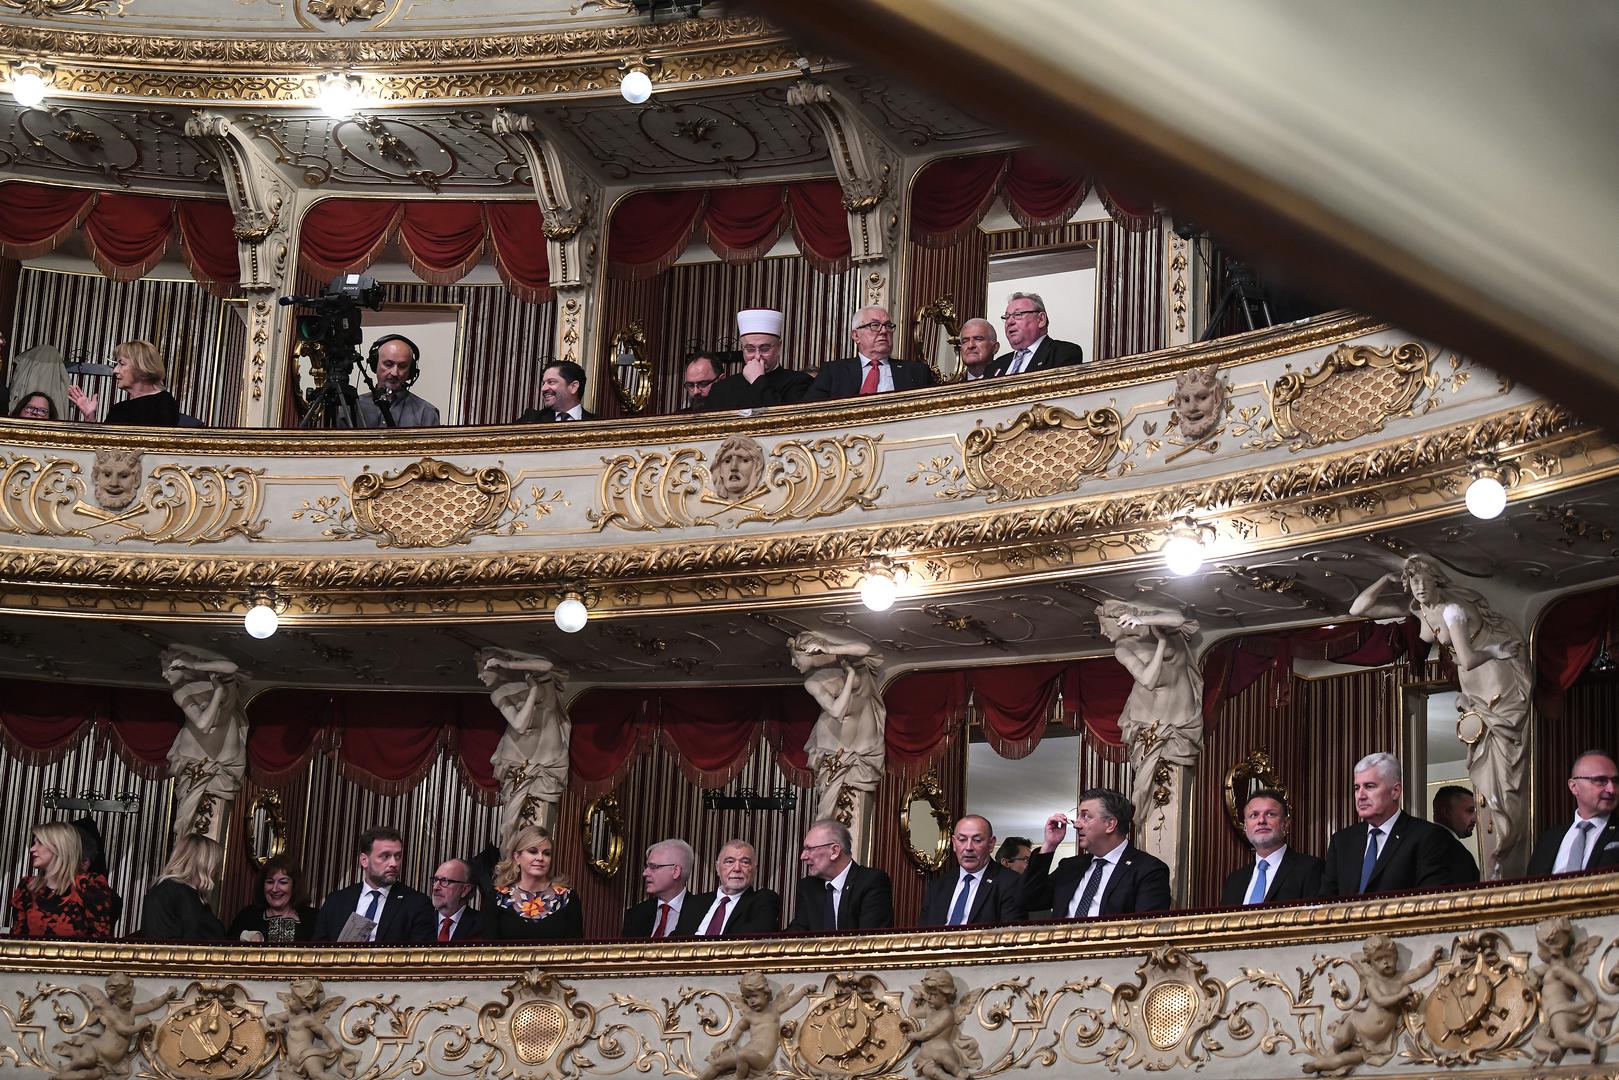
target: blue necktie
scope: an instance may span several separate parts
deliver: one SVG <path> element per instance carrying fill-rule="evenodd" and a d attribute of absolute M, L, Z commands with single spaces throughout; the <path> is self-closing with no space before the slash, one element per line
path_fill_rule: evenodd
<path fill-rule="evenodd" d="M 965 923 L 967 915 L 967 905 L 975 875 L 967 874 L 963 878 L 955 901 L 948 919 L 948 925 L 959 926 Z"/>
<path fill-rule="evenodd" d="M 364 916 L 374 922 L 376 921 L 379 903 L 382 894 L 375 890 L 370 890 L 370 900 Z"/>
<path fill-rule="evenodd" d="M 1264 902 L 1268 886 L 1267 880 L 1268 862 L 1261 858 L 1256 864 L 1256 875 L 1253 886 L 1246 901 L 1248 905 L 1258 904 Z"/>
<path fill-rule="evenodd" d="M 1379 855 L 1379 848 L 1378 839 L 1382 834 L 1380 827 L 1374 827 L 1369 830 L 1367 848 L 1364 856 L 1359 885 L 1357 892 L 1364 893 L 1366 889 Z"/>

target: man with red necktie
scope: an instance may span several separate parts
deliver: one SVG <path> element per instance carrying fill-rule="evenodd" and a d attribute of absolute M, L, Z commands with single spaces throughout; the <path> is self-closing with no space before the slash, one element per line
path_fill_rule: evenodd
<path fill-rule="evenodd" d="M 648 848 L 642 876 L 648 898 L 626 909 L 621 935 L 626 938 L 649 938 L 690 937 L 697 933 L 703 910 L 687 890 L 695 858 L 692 849 L 683 839 L 671 838 L 659 842 Z"/>
<path fill-rule="evenodd" d="M 430 882 L 430 896 L 435 912 L 436 940 L 440 942 L 462 941 L 477 938 L 481 930 L 481 914 L 466 904 L 475 888 L 470 864 L 460 859 L 450 859 L 439 866 Z"/>
<path fill-rule="evenodd" d="M 856 357 L 832 360 L 822 366 L 804 398 L 809 401 L 843 398 L 930 387 L 937 382 L 932 369 L 926 364 L 891 357 L 897 327 L 884 306 L 868 306 L 860 310 L 853 320 L 852 334 L 858 353 Z"/>
<path fill-rule="evenodd" d="M 734 839 L 725 843 L 716 861 L 718 890 L 692 897 L 690 902 L 700 913 L 698 935 L 706 937 L 730 937 L 743 934 L 775 932 L 780 929 L 781 899 L 777 892 L 752 887 L 756 868 L 755 848 L 742 839 Z"/>

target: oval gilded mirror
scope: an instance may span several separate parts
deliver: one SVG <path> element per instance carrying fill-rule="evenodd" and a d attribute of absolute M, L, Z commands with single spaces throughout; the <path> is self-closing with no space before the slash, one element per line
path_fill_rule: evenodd
<path fill-rule="evenodd" d="M 260 870 L 269 859 L 284 854 L 286 850 L 287 830 L 283 801 L 278 793 L 271 791 L 261 792 L 248 806 L 243 817 L 245 843 L 244 848 L 247 859 L 255 871 Z"/>
<path fill-rule="evenodd" d="M 961 340 L 961 323 L 953 295 L 945 293 L 919 308 L 913 326 L 913 337 L 910 355 L 929 364 L 940 383 L 962 381 L 964 374 L 960 358 Z"/>
<path fill-rule="evenodd" d="M 929 773 L 918 780 L 906 795 L 900 815 L 901 833 L 908 855 L 920 873 L 933 873 L 943 866 L 950 852 L 951 815 L 944 804 L 944 794 L 936 776 Z"/>
<path fill-rule="evenodd" d="M 620 804 L 614 795 L 605 795 L 591 801 L 586 808 L 583 817 L 582 830 L 586 860 L 591 870 L 604 877 L 616 876 L 621 866 L 625 843 L 625 827 Z"/>
<path fill-rule="evenodd" d="M 613 336 L 608 359 L 613 388 L 623 411 L 629 415 L 641 415 L 647 407 L 653 388 L 653 372 L 644 329 L 639 322 L 633 322 Z"/>
<path fill-rule="evenodd" d="M 1243 830 L 1242 809 L 1252 792 L 1261 788 L 1270 788 L 1281 792 L 1284 797 L 1291 798 L 1268 754 L 1263 751 L 1252 751 L 1228 771 L 1224 784 L 1224 800 L 1230 822 L 1239 832 Z"/>

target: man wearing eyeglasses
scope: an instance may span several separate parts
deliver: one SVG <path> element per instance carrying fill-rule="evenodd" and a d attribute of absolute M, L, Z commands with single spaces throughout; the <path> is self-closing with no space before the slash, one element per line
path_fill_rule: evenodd
<path fill-rule="evenodd" d="M 806 834 L 799 858 L 809 874 L 798 882 L 796 914 L 786 929 L 790 932 L 829 932 L 833 930 L 885 929 L 893 927 L 892 888 L 888 875 L 881 870 L 853 862 L 851 851 L 852 839 L 848 830 L 840 821 L 828 819 L 815 822 Z"/>
<path fill-rule="evenodd" d="M 647 851 L 642 877 L 648 898 L 626 909 L 621 935 L 626 938 L 650 938 L 689 937 L 697 934 L 705 908 L 694 903 L 688 889 L 694 862 L 693 849 L 684 841 L 674 837 L 652 845 Z"/>
<path fill-rule="evenodd" d="M 714 387 L 726 377 L 717 360 L 711 353 L 700 352 L 691 356 L 685 366 L 683 386 L 687 401 L 685 413 L 697 413 L 709 411 L 709 396 Z"/>
<path fill-rule="evenodd" d="M 1576 800 L 1576 814 L 1571 824 L 1556 827 L 1542 834 L 1528 863 L 1527 874 L 1532 877 L 1594 869 L 1619 867 L 1619 818 L 1614 812 L 1619 796 L 1619 770 L 1612 755 L 1598 750 L 1587 750 L 1574 763 L 1568 785 Z"/>
<path fill-rule="evenodd" d="M 1049 321 L 1043 300 L 1038 294 L 1015 292 L 1008 300 L 1003 320 L 1007 342 L 1013 351 L 999 357 L 991 371 L 991 376 L 1014 375 L 1082 364 L 1084 352 L 1078 344 L 1048 337 Z"/>
<path fill-rule="evenodd" d="M 808 401 L 844 398 L 931 387 L 936 381 L 932 370 L 926 364 L 891 357 L 896 328 L 886 308 L 871 306 L 861 309 L 852 322 L 852 335 L 859 354 L 855 357 L 832 360 L 822 366 L 805 397 Z"/>
<path fill-rule="evenodd" d="M 467 902 L 473 890 L 472 871 L 468 863 L 459 859 L 450 859 L 439 866 L 431 880 L 430 896 L 435 912 L 436 940 L 440 942 L 462 941 L 477 938 L 481 930 L 481 913 L 467 906 Z"/>
<path fill-rule="evenodd" d="M 707 411 L 749 409 L 796 403 L 802 401 L 812 382 L 809 373 L 783 367 L 782 339 L 784 324 L 784 314 L 773 309 L 758 308 L 743 310 L 737 313 L 738 347 L 745 362 L 741 372 L 728 375 L 708 392 Z"/>

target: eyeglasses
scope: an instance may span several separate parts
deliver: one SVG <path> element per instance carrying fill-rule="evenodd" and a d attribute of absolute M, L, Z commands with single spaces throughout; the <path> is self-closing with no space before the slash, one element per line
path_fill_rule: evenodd
<path fill-rule="evenodd" d="M 872 321 L 867 323 L 859 325 L 854 328 L 856 331 L 879 332 L 892 332 L 897 328 L 897 324 L 892 321 L 881 322 L 877 321 Z"/>
<path fill-rule="evenodd" d="M 24 418 L 49 418 L 49 409 L 42 406 L 30 405 L 22 408 L 18 415 Z"/>
<path fill-rule="evenodd" d="M 435 876 L 431 878 L 431 883 L 436 886 L 465 885 L 469 885 L 471 882 L 457 879 L 452 879 L 444 877 Z"/>
<path fill-rule="evenodd" d="M 1022 310 L 1024 311 L 1008 312 L 1002 316 L 1002 322 L 1007 322 L 1018 318 L 1036 315 L 1042 313 L 1037 309 Z"/>
<path fill-rule="evenodd" d="M 1619 775 L 1604 775 L 1600 776 L 1572 776 L 1571 779 L 1580 780 L 1593 784 L 1599 787 L 1603 787 L 1611 785 L 1619 786 Z"/>
<path fill-rule="evenodd" d="M 679 864 L 666 863 L 662 864 L 648 862 L 643 866 L 647 870 L 660 870 L 679 866 Z"/>
<path fill-rule="evenodd" d="M 718 381 L 718 377 L 709 379 L 694 381 L 687 381 L 683 383 L 684 389 L 690 391 L 706 388 Z"/>
<path fill-rule="evenodd" d="M 1010 864 L 1021 863 L 1026 863 L 1030 861 L 1031 857 L 1030 855 L 1019 855 L 1003 861 Z"/>
<path fill-rule="evenodd" d="M 837 846 L 836 842 L 830 842 L 819 844 L 803 844 L 801 851 L 808 852 L 827 847 Z"/>

